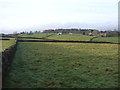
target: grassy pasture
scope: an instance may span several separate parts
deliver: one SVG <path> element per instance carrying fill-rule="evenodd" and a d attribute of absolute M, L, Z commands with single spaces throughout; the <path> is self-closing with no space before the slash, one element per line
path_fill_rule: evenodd
<path fill-rule="evenodd" d="M 77 41 L 88 41 L 92 38 L 94 37 L 92 36 L 88 36 L 80 34 L 67 34 L 57 35 L 57 33 L 53 33 L 55 34 L 52 33 L 37 33 L 39 34 L 25 35 L 21 35 L 21 37 L 36 37 L 41 38 L 45 37 L 48 38 L 49 39 L 62 40 L 67 40 L 70 41 L 68 40 Z M 52 36 L 47 37 L 45 36 L 47 36 L 50 35 Z M 54 34 L 52 35 L 50 34 Z"/>
<path fill-rule="evenodd" d="M 43 39 L 37 39 L 25 38 L 20 38 L 17 40 L 45 40 Z"/>
<path fill-rule="evenodd" d="M 90 41 L 91 38 L 93 38 L 93 36 L 88 36 L 80 34 L 66 34 L 58 35 L 56 34 L 50 37 L 47 38 L 49 39 L 62 40 L 67 40 L 70 41 L 68 40 L 75 41 Z"/>
<path fill-rule="evenodd" d="M 67 34 L 57 35 L 57 33 L 53 33 L 55 34 L 52 33 L 37 33 L 39 34 L 25 35 L 21 35 L 21 37 L 34 37 L 41 38 L 45 37 L 48 39 L 61 40 L 65 40 L 70 41 L 68 40 L 75 41 L 90 41 L 90 39 L 91 39 L 96 36 L 88 36 L 80 34 Z M 102 42 L 100 41 L 104 42 L 108 42 L 119 43 L 120 41 L 119 42 L 119 37 L 97 37 L 99 38 L 95 38 L 91 41 L 97 41 Z M 48 36 L 50 37 L 46 37 L 47 36 Z M 50 34 L 54 34 L 52 35 Z M 52 36 L 49 36 L 50 35 Z"/>
<path fill-rule="evenodd" d="M 20 36 L 23 37 L 32 37 L 43 38 L 47 36 L 53 34 L 51 33 L 38 33 L 36 34 L 27 35 L 29 34 L 18 35 Z"/>
<path fill-rule="evenodd" d="M 0 51 L 3 51 L 8 48 L 12 45 L 15 44 L 16 41 L 15 38 L 10 38 L 10 40 L 0 40 L 0 48 L 1 46 Z M 6 39 L 7 39 L 7 38 L 6 37 Z"/>
<path fill-rule="evenodd" d="M 0 37 L 0 39 L 9 39 L 9 37 Z"/>
<path fill-rule="evenodd" d="M 15 56 L 12 66 L 12 69 L 8 77 L 8 79 L 5 86 L 7 88 L 76 88 L 109 88 L 118 87 L 118 45 L 114 44 L 102 44 L 72 43 L 65 43 L 35 42 L 20 42 L 18 45 L 18 49 Z"/>
<path fill-rule="evenodd" d="M 116 43 L 120 43 L 120 37 L 99 37 L 92 40 L 94 41 L 98 41 L 111 42 Z"/>

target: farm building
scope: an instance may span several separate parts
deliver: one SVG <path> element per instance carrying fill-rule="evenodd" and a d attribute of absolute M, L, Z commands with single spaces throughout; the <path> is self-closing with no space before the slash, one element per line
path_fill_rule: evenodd
<path fill-rule="evenodd" d="M 102 37 L 106 37 L 107 35 L 106 31 L 100 31 L 99 36 Z"/>
<path fill-rule="evenodd" d="M 70 33 L 75 34 L 80 34 L 92 36 L 105 37 L 118 36 L 119 32 L 117 31 L 99 31 L 95 29 L 57 29 L 53 30 L 44 30 L 43 33 L 57 33 L 68 34 L 72 34 Z"/>
<path fill-rule="evenodd" d="M 100 32 L 98 30 L 94 30 L 90 32 L 93 34 L 91 35 L 95 36 L 99 36 Z"/>
<path fill-rule="evenodd" d="M 116 36 L 118 36 L 119 32 L 115 31 L 107 31 L 106 34 L 107 37 Z"/>

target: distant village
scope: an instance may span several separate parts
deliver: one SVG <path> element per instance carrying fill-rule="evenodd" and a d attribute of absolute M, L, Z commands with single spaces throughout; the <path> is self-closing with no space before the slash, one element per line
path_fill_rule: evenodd
<path fill-rule="evenodd" d="M 58 29 L 52 30 L 54 29 L 50 29 L 48 30 L 44 30 L 43 33 L 57 33 L 57 35 L 66 34 L 79 34 L 92 36 L 105 37 L 109 37 L 116 36 L 120 35 L 120 32 L 116 31 L 101 31 L 94 29 Z"/>
<path fill-rule="evenodd" d="M 12 34 L 8 34 L 11 35 L 25 34 L 32 35 L 30 34 L 41 33 L 56 33 L 57 35 L 68 34 L 79 34 L 91 36 L 102 37 L 110 37 L 119 36 L 120 34 L 120 32 L 115 30 L 113 31 L 101 31 L 94 29 L 50 29 L 46 30 L 42 31 L 44 32 L 39 31 L 35 31 L 25 32 L 23 31 L 19 33 L 15 32 Z M 5 34 L 0 34 L 0 35 L 4 35 Z"/>

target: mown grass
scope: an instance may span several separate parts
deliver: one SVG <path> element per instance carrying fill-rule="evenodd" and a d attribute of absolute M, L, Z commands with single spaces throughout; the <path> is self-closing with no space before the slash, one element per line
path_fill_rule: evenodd
<path fill-rule="evenodd" d="M 57 33 L 36 33 L 38 34 L 26 35 L 28 34 L 24 35 L 19 35 L 22 37 L 33 37 L 44 38 L 58 40 L 64 40 L 71 41 L 69 40 L 74 41 L 89 41 L 94 37 L 96 36 L 90 36 L 79 34 L 67 34 L 57 35 Z M 105 42 L 111 42 L 116 43 L 120 43 L 120 38 L 119 40 L 120 37 L 99 37 L 95 38 L 91 41 Z M 50 35 L 52 36 L 49 36 Z"/>
<path fill-rule="evenodd" d="M 77 41 L 91 41 L 89 40 L 95 36 L 88 36 L 80 34 L 67 34 L 57 35 L 57 33 L 37 33 L 39 34 L 25 35 L 21 35 L 21 37 L 32 37 L 45 38 L 43 37 L 50 39 L 61 40 L 65 40 L 70 41 L 68 40 Z M 50 35 L 52 36 L 49 36 Z M 46 37 L 47 36 L 49 37 Z"/>
<path fill-rule="evenodd" d="M 118 87 L 118 45 L 114 44 L 97 44 L 77 43 L 65 43 L 35 42 L 22 42 L 18 44 L 18 49 L 14 58 L 10 74 L 9 74 L 8 78 L 4 87 L 7 88 L 111 88 Z"/>
<path fill-rule="evenodd" d="M 120 43 L 120 37 L 99 37 L 92 40 L 94 41 L 98 41 L 111 42 L 116 43 Z"/>
<path fill-rule="evenodd" d="M 47 36 L 53 34 L 51 33 L 35 33 L 37 34 L 32 34 L 28 35 L 28 34 L 19 35 L 19 36 L 24 37 L 32 37 L 43 38 Z"/>
<path fill-rule="evenodd" d="M 0 40 L 0 51 L 3 51 L 11 46 L 16 43 L 16 42 L 15 38 L 8 38 L 11 40 Z"/>
<path fill-rule="evenodd" d="M 0 39 L 11 39 L 8 37 L 0 37 Z"/>
<path fill-rule="evenodd" d="M 89 40 L 95 36 L 90 36 L 79 34 L 66 34 L 58 35 L 56 34 L 50 37 L 47 38 L 49 39 L 62 40 L 67 40 L 70 41 L 68 40 L 75 41 L 91 41 Z"/>

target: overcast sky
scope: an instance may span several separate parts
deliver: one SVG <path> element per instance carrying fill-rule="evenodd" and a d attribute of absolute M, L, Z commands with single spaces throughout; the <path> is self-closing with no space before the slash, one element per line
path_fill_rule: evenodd
<path fill-rule="evenodd" d="M 41 31 L 45 29 L 53 28 L 93 28 L 101 30 L 106 30 L 117 29 L 118 23 L 118 1 L 120 0 L 0 0 L 0 33 L 11 33 L 15 31 L 19 31 L 17 32 L 24 31 L 28 31 L 32 30 L 33 31 L 37 30 L 41 30 Z"/>

